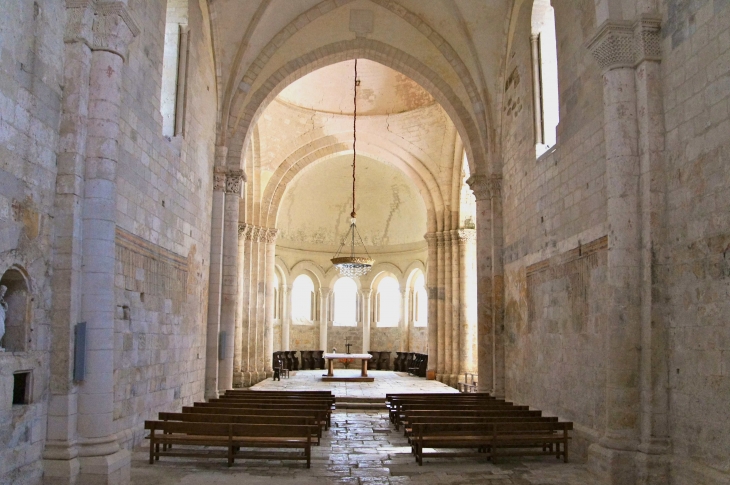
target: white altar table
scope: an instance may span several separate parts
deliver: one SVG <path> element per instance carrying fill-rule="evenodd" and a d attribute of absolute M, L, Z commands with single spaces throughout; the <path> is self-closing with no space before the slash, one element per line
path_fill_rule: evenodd
<path fill-rule="evenodd" d="M 327 381 L 344 380 L 373 381 L 373 378 L 368 376 L 367 370 L 368 362 L 373 356 L 367 353 L 363 354 L 329 353 L 325 353 L 323 357 L 327 360 L 327 367 L 328 371 L 326 375 L 323 376 L 323 380 Z M 357 378 L 337 378 L 334 374 L 334 361 L 339 359 L 357 359 L 361 360 L 361 376 Z"/>

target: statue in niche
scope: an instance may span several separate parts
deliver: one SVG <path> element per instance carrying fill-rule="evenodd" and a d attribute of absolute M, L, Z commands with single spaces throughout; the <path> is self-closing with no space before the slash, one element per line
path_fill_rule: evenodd
<path fill-rule="evenodd" d="M 3 299 L 7 291 L 7 287 L 4 285 L 0 285 L 0 343 L 4 337 L 6 326 L 5 328 L 6 317 L 8 309 L 8 303 Z M 0 347 L 0 351 L 4 351 L 4 348 Z"/>

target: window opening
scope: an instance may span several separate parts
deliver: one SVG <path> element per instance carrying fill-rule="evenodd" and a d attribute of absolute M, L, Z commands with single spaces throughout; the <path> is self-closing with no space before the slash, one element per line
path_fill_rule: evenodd
<path fill-rule="evenodd" d="M 314 285 L 310 277 L 306 275 L 299 275 L 294 281 L 292 287 L 292 318 L 295 323 L 311 323 L 314 319 L 313 311 L 314 307 L 313 303 L 314 299 Z"/>
<path fill-rule="evenodd" d="M 161 92 L 160 111 L 162 115 L 163 136 L 170 138 L 174 136 L 184 135 L 184 126 L 188 53 L 189 49 L 188 20 L 188 0 L 168 0 L 166 13 L 165 32 L 163 56 L 163 70 L 161 82 Z"/>
<path fill-rule="evenodd" d="M 423 274 L 419 274 L 417 278 L 415 279 L 413 287 L 413 314 L 414 316 L 413 321 L 415 327 L 426 327 L 428 323 L 428 305 L 427 292 L 425 286 L 425 280 Z"/>
<path fill-rule="evenodd" d="M 357 326 L 357 285 L 354 280 L 348 277 L 338 278 L 333 288 L 334 302 L 334 313 L 333 326 Z"/>
<path fill-rule="evenodd" d="M 558 78 L 557 49 L 554 8 L 550 5 L 550 0 L 534 0 L 532 15 L 532 33 L 531 37 L 533 72 L 534 116 L 536 153 L 538 157 L 556 144 L 556 130 L 559 120 L 559 101 Z"/>
<path fill-rule="evenodd" d="M 401 296 L 398 282 L 394 277 L 388 276 L 382 279 L 378 285 L 377 296 L 377 327 L 394 327 L 398 326 L 400 320 L 401 306 Z"/>

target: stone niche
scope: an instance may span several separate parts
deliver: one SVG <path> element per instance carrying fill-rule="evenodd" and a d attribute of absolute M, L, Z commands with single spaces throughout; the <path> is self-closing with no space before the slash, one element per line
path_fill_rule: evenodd
<path fill-rule="evenodd" d="M 0 284 L 8 287 L 4 299 L 8 305 L 5 320 L 5 333 L 0 342 L 0 346 L 8 352 L 22 352 L 28 350 L 28 345 L 30 340 L 29 329 L 31 302 L 28 280 L 24 271 L 17 267 L 12 267 L 3 273 L 0 279 Z"/>

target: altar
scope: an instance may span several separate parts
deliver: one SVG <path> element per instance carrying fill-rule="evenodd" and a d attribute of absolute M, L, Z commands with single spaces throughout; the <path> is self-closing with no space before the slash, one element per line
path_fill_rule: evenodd
<path fill-rule="evenodd" d="M 373 382 L 374 378 L 368 376 L 367 370 L 368 362 L 373 356 L 369 354 L 325 353 L 323 357 L 327 360 L 327 374 L 323 375 L 322 381 L 329 382 Z M 334 371 L 334 361 L 339 359 L 357 359 L 361 360 L 361 376 L 335 376 Z"/>

